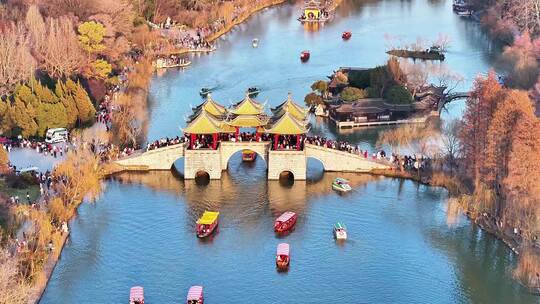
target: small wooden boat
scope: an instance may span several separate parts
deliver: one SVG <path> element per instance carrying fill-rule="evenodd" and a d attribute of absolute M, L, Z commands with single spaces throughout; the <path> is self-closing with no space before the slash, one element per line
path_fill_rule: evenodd
<path fill-rule="evenodd" d="M 260 92 L 260 90 L 256 87 L 251 87 L 249 88 L 248 88 L 247 92 L 249 97 L 252 98 L 256 97 Z"/>
<path fill-rule="evenodd" d="M 336 239 L 337 240 L 346 240 L 347 238 L 347 232 L 345 227 L 342 223 L 338 222 L 339 223 L 334 224 L 333 230 L 334 236 Z"/>
<path fill-rule="evenodd" d="M 186 303 L 189 304 L 204 304 L 203 287 L 201 286 L 191 286 L 189 290 L 188 291 Z"/>
<path fill-rule="evenodd" d="M 333 181 L 332 185 L 332 189 L 341 192 L 347 192 L 352 190 L 351 186 L 349 184 L 348 180 L 341 178 L 337 178 Z"/>
<path fill-rule="evenodd" d="M 130 293 L 129 304 L 144 304 L 144 291 L 143 287 L 139 286 L 135 286 L 130 289 Z"/>
<path fill-rule="evenodd" d="M 248 149 L 244 149 L 243 151 L 242 149 L 242 160 L 245 162 L 253 162 L 256 158 L 257 154 L 253 151 Z"/>
<path fill-rule="evenodd" d="M 346 31 L 342 33 L 342 39 L 344 40 L 348 40 L 352 37 L 352 33 L 350 31 Z"/>
<path fill-rule="evenodd" d="M 307 62 L 309 60 L 310 56 L 310 52 L 308 51 L 302 51 L 300 57 L 301 61 L 303 62 Z"/>
<path fill-rule="evenodd" d="M 257 48 L 259 43 L 259 40 L 256 38 L 255 37 L 252 41 L 252 46 L 253 48 Z"/>
<path fill-rule="evenodd" d="M 281 215 L 275 220 L 274 227 L 275 232 L 276 232 L 280 233 L 285 232 L 293 228 L 296 222 L 297 218 L 297 214 L 293 212 L 287 211 Z"/>
<path fill-rule="evenodd" d="M 290 248 L 289 244 L 285 243 L 281 243 L 277 245 L 276 262 L 276 267 L 280 270 L 284 270 L 288 269 L 290 262 Z"/>
<path fill-rule="evenodd" d="M 202 88 L 201 89 L 199 93 L 201 97 L 205 98 L 212 92 L 210 88 L 204 87 Z"/>
<path fill-rule="evenodd" d="M 219 221 L 219 212 L 205 211 L 202 216 L 198 219 L 196 225 L 197 231 L 197 235 L 199 238 L 203 238 L 209 236 L 215 229 L 218 225 Z"/>

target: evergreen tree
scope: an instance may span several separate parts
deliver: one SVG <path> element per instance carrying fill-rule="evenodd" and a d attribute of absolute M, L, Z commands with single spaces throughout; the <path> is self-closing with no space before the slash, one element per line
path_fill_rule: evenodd
<path fill-rule="evenodd" d="M 75 88 L 71 92 L 68 88 L 68 84 L 61 81 L 58 81 L 56 84 L 55 92 L 58 97 L 65 108 L 67 116 L 67 128 L 71 128 L 75 127 L 78 119 L 79 113 L 72 93 L 76 88 Z M 70 80 L 67 81 L 74 84 L 74 82 Z"/>
<path fill-rule="evenodd" d="M 12 135 L 21 135 L 25 137 L 35 136 L 37 132 L 38 127 L 35 121 L 34 122 L 35 113 L 34 109 L 32 105 L 26 105 L 19 97 L 15 97 L 14 101 L 9 110 L 9 115 L 13 122 L 14 126 L 14 131 Z"/>
<path fill-rule="evenodd" d="M 49 103 L 41 103 L 37 110 L 36 119 L 37 124 L 38 128 L 37 132 L 38 136 L 44 136 L 47 129 L 52 128 L 65 127 L 68 125 L 68 121 L 67 117 L 66 110 L 62 103 L 58 102 L 53 104 Z"/>
<path fill-rule="evenodd" d="M 78 111 L 78 119 L 81 124 L 86 124 L 92 122 L 95 116 L 96 111 L 85 89 L 81 85 L 80 83 L 75 84 L 76 89 L 73 95 Z"/>

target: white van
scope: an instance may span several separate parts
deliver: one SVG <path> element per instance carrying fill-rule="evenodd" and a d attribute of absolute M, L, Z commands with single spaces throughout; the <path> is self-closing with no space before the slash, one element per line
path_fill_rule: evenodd
<path fill-rule="evenodd" d="M 55 143 L 66 142 L 68 139 L 68 132 L 66 128 L 53 128 L 48 130 L 47 129 L 45 140 L 46 143 Z"/>

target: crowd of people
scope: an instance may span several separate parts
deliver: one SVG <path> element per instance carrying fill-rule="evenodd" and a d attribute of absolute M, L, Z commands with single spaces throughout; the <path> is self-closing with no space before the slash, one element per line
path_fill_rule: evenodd
<path fill-rule="evenodd" d="M 37 152 L 43 155 L 47 156 L 49 155 L 55 157 L 53 158 L 61 157 L 68 152 L 70 148 L 69 145 L 55 145 L 41 141 L 19 138 L 18 138 L 4 142 L 3 147 L 9 154 L 13 148 L 24 148 L 33 149 Z"/>

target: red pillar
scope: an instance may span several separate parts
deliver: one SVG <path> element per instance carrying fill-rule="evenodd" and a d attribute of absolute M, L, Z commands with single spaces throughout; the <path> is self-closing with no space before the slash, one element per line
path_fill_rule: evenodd
<path fill-rule="evenodd" d="M 260 133 L 257 131 L 255 135 L 257 136 L 255 138 L 256 140 L 258 142 L 260 137 Z"/>
<path fill-rule="evenodd" d="M 275 134 L 274 137 L 274 150 L 277 150 L 279 137 L 279 134 Z"/>
<path fill-rule="evenodd" d="M 239 132 L 239 127 L 235 127 L 235 134 L 236 142 L 238 142 Z"/>
<path fill-rule="evenodd" d="M 216 133 L 214 133 L 213 136 L 213 149 L 215 150 L 217 147 L 218 138 L 218 134 Z"/>
<path fill-rule="evenodd" d="M 196 137 L 196 135 L 194 134 L 190 134 L 190 149 L 193 149 L 193 145 L 195 141 Z"/>
<path fill-rule="evenodd" d="M 296 146 L 297 150 L 300 150 L 300 135 L 297 135 L 296 137 L 297 141 Z"/>

